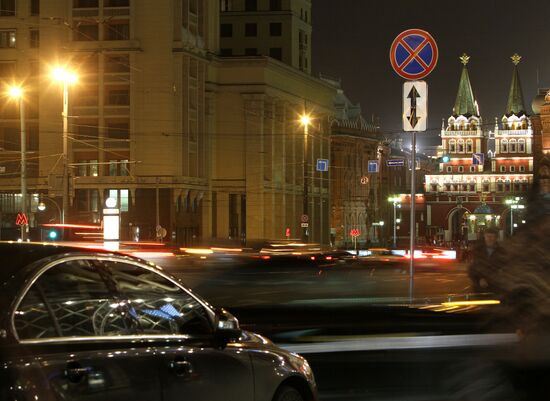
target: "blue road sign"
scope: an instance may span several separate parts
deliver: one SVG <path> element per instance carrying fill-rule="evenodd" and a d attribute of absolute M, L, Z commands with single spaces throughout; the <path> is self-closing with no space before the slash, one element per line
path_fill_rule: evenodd
<path fill-rule="evenodd" d="M 400 167 L 405 165 L 405 160 L 403 159 L 388 159 L 387 162 L 387 166 L 394 167 Z"/>
<path fill-rule="evenodd" d="M 378 160 L 369 160 L 368 163 L 368 173 L 378 173 L 379 171 L 379 164 Z"/>
<path fill-rule="evenodd" d="M 316 170 L 322 172 L 327 172 L 329 168 L 329 160 L 327 159 L 317 159 Z"/>
<path fill-rule="evenodd" d="M 418 29 L 410 29 L 403 32 L 397 36 L 392 44 L 390 52 L 390 58 L 391 64 L 396 73 L 407 80 L 418 80 L 430 74 L 436 66 L 438 59 L 438 50 L 436 42 L 428 32 Z"/>
<path fill-rule="evenodd" d="M 474 153 L 472 156 L 472 164 L 475 165 L 484 165 L 484 153 Z"/>

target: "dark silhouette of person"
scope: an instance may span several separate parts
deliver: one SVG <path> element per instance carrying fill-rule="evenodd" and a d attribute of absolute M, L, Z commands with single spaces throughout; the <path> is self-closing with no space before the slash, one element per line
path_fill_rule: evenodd
<path fill-rule="evenodd" d="M 480 293 L 491 292 L 499 296 L 500 291 L 499 280 L 506 257 L 506 253 L 503 247 L 498 243 L 498 231 L 493 228 L 487 228 L 483 234 L 483 240 L 473 249 L 472 256 L 473 260 L 469 267 L 469 276 L 472 282 L 473 292 Z"/>

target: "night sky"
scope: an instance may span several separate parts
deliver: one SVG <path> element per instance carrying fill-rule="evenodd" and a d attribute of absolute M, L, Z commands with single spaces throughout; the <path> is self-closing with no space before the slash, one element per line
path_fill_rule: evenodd
<path fill-rule="evenodd" d="M 316 75 L 320 73 L 336 78 L 341 78 L 344 90 L 352 102 L 361 104 L 364 117 L 369 120 L 373 114 L 379 117 L 382 130 L 386 132 L 399 132 L 401 128 L 401 87 L 403 80 L 392 71 L 389 61 L 389 49 L 394 38 L 405 29 L 417 28 L 429 31 L 437 42 L 439 49 L 439 61 L 435 71 L 425 79 L 429 86 L 429 120 L 428 131 L 433 139 L 422 143 L 436 143 L 442 119 L 450 116 L 455 99 L 462 65 L 458 58 L 464 51 L 472 57 L 468 66 L 473 89 L 485 124 L 493 125 L 495 116 L 501 118 L 505 110 L 513 66 L 510 57 L 516 52 L 523 56 L 520 72 L 527 110 L 531 113 L 531 101 L 537 93 L 537 87 L 550 87 L 550 0 L 414 0 L 313 0 L 313 68 Z M 540 80 L 537 84 L 537 69 Z"/>

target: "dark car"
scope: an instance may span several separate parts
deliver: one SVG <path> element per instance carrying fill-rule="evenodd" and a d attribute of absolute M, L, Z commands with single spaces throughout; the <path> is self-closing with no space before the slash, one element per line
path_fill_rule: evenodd
<path fill-rule="evenodd" d="M 313 375 L 307 361 L 298 355 L 282 350 L 263 337 L 240 329 L 237 320 L 226 311 L 215 309 L 157 266 L 129 256 L 113 253 L 62 246 L 36 244 L 0 243 L 0 400 L 161 400 L 248 401 L 312 401 L 317 399 Z"/>

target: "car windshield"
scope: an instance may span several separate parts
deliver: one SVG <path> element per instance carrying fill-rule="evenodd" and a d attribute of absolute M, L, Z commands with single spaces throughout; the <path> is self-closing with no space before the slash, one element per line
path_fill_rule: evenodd
<path fill-rule="evenodd" d="M 168 401 L 183 395 L 211 400 L 229 399 L 233 386 L 243 389 L 241 400 L 305 401 L 322 400 L 532 400 L 548 398 L 550 365 L 550 114 L 550 0 L 366 0 L 192 0 L 170 1 L 90 0 L 0 0 L 0 79 L 4 82 L 0 121 L 0 336 L 0 380 L 12 380 L 2 399 L 36 399 L 157 398 Z M 154 373 L 106 356 L 121 351 L 155 355 Z M 94 260 L 69 264 L 36 280 L 40 271 L 52 261 L 85 255 Z M 63 366 L 54 372 L 35 364 L 46 354 Z M 206 371 L 200 369 L 231 352 L 230 365 Z M 3 360 L 4 343 L 17 345 L 30 345 Z M 306 356 L 312 368 L 296 357 L 281 356 L 271 346 Z M 231 374 L 246 366 L 250 377 L 237 381 Z M 40 378 L 50 393 L 33 392 Z M 115 370 L 90 373 L 93 367 L 116 366 Z M 142 372 L 150 382 L 132 379 L 130 373 Z M 300 387 L 285 369 L 307 381 Z M 9 370 L 15 360 L 24 361 L 20 371 Z M 208 362 L 191 361 L 196 355 L 208 357 Z M 263 380 L 267 369 L 278 377 Z"/>

